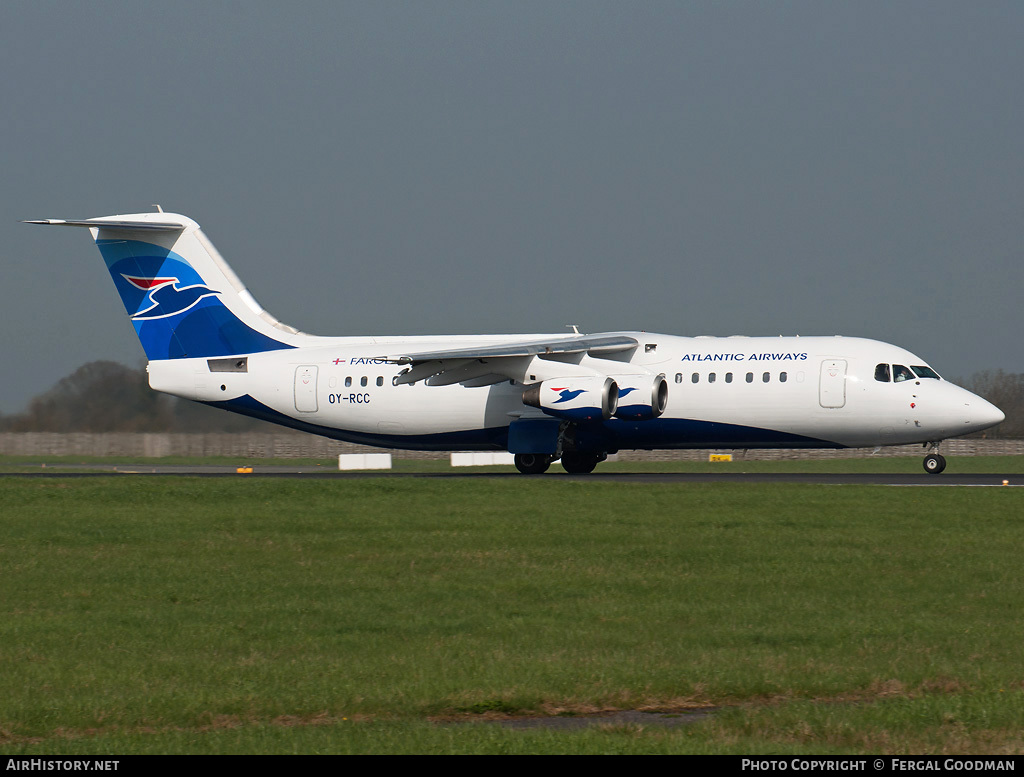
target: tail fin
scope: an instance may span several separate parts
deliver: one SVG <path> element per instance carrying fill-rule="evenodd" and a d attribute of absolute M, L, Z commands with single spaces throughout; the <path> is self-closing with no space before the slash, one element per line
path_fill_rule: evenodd
<path fill-rule="evenodd" d="M 277 321 L 259 305 L 209 241 L 195 221 L 177 214 L 159 212 L 105 217 L 80 221 L 42 220 L 27 223 L 83 227 L 89 227 L 149 360 L 226 356 L 254 353 L 295 347 L 302 333 Z"/>

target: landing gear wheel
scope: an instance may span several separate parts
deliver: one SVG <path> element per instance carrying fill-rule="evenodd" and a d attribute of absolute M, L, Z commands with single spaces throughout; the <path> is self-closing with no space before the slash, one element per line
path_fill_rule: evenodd
<path fill-rule="evenodd" d="M 595 454 L 590 454 L 574 452 L 571 452 L 562 454 L 561 463 L 566 472 L 572 474 L 586 474 L 590 473 L 595 469 L 600 457 Z"/>
<path fill-rule="evenodd" d="M 923 461 L 923 465 L 926 472 L 930 474 L 939 474 L 946 468 L 946 460 L 942 455 L 935 453 L 926 456 Z"/>
<path fill-rule="evenodd" d="M 516 454 L 514 457 L 514 463 L 519 472 L 523 474 L 543 474 L 549 468 L 551 461 L 550 456 L 539 454 Z"/>

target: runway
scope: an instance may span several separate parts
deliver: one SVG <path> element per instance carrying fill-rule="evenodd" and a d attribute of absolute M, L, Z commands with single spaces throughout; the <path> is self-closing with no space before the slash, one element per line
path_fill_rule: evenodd
<path fill-rule="evenodd" d="M 82 464 L 73 466 L 41 467 L 28 471 L 0 473 L 0 477 L 37 478 L 90 478 L 114 475 L 131 476 L 165 476 L 221 478 L 276 478 L 354 480 L 377 479 L 442 479 L 467 480 L 487 478 L 520 480 L 524 482 L 575 482 L 614 483 L 623 485 L 666 484 L 752 484 L 775 483 L 818 485 L 872 485 L 918 487 L 964 486 L 977 487 L 1024 487 L 1024 474 L 958 474 L 950 471 L 937 475 L 922 473 L 899 474 L 885 473 L 651 473 L 596 472 L 584 475 L 570 475 L 554 469 L 543 475 L 524 476 L 516 472 L 476 471 L 457 470 L 441 472 L 339 471 L 323 467 L 307 466 L 253 466 L 242 471 L 232 466 Z"/>

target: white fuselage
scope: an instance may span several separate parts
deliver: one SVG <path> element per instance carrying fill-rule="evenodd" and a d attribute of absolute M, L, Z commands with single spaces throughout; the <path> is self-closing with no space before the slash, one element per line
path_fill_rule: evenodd
<path fill-rule="evenodd" d="M 669 385 L 667 408 L 661 417 L 641 421 L 606 420 L 600 431 L 610 448 L 765 447 L 854 447 L 936 441 L 985 428 L 1002 419 L 1002 413 L 988 402 L 944 380 L 917 376 L 898 382 L 876 380 L 877 365 L 918 367 L 927 363 L 900 347 L 872 340 L 840 337 L 760 337 L 694 338 L 631 332 L 641 345 L 625 360 L 584 356 L 569 363 L 538 356 L 521 358 L 516 378 L 485 386 L 393 384 L 403 368 L 378 357 L 397 348 L 421 351 L 533 340 L 545 335 L 399 338 L 315 338 L 311 346 L 248 355 L 245 372 L 212 372 L 207 359 L 179 359 L 150 362 L 150 383 L 155 389 L 346 440 L 387 447 L 442 450 L 504 447 L 508 424 L 517 418 L 544 417 L 542 412 L 523 405 L 523 385 L 591 369 L 600 374 L 640 371 L 665 375 Z"/>

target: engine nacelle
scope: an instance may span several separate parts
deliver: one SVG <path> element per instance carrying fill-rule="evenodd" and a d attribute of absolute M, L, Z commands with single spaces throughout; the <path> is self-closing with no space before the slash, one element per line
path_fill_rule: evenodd
<path fill-rule="evenodd" d="M 605 376 L 550 379 L 530 385 L 523 391 L 523 401 L 526 405 L 538 408 L 548 415 L 573 421 L 606 420 L 614 414 L 617 406 L 618 388 L 614 379 Z"/>
<path fill-rule="evenodd" d="M 669 385 L 664 375 L 651 376 L 647 375 L 612 375 L 618 386 L 618 404 L 614 414 L 616 418 L 627 420 L 647 420 L 660 417 L 667 407 Z"/>

